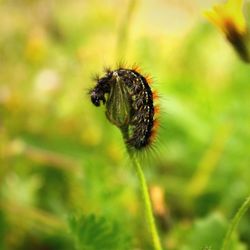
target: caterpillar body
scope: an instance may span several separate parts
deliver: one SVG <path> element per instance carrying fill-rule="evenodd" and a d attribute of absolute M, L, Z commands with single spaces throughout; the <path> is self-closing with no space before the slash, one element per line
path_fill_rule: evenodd
<path fill-rule="evenodd" d="M 139 150 L 145 148 L 151 144 L 155 136 L 156 127 L 158 123 L 155 117 L 158 110 L 158 108 L 154 106 L 154 99 L 157 95 L 151 91 L 151 89 L 149 85 L 150 79 L 141 75 L 137 69 L 132 69 L 121 68 L 112 71 L 110 70 L 106 70 L 106 74 L 102 77 L 96 79 L 97 83 L 95 87 L 90 92 L 91 101 L 96 106 L 100 106 L 101 102 L 106 106 L 106 115 L 110 122 L 114 124 L 121 129 L 127 146 L 130 149 L 134 149 Z"/>

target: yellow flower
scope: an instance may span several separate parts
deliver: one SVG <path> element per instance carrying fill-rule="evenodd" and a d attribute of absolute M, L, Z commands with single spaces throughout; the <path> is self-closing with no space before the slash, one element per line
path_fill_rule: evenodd
<path fill-rule="evenodd" d="M 243 12 L 243 0 L 228 0 L 226 3 L 222 4 L 215 5 L 212 9 L 207 11 L 204 13 L 208 20 L 221 30 L 225 35 L 228 40 L 233 46 L 235 50 L 236 50 L 243 60 L 248 61 L 250 60 L 247 45 L 247 41 L 249 38 L 248 33 L 248 29 L 246 21 Z"/>
<path fill-rule="evenodd" d="M 231 29 L 234 28 L 239 34 L 243 35 L 246 31 L 247 30 L 246 25 L 245 18 L 242 11 L 243 7 L 243 0 L 228 0 L 226 3 L 222 4 L 215 5 L 212 10 L 205 11 L 205 15 L 208 19 L 210 21 L 227 35 L 229 35 Z"/>

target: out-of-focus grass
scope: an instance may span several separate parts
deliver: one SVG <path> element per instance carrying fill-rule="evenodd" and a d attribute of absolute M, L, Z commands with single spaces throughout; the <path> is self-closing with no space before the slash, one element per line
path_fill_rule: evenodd
<path fill-rule="evenodd" d="M 128 1 L 0 1 L 0 144 L 1 148 L 0 169 L 0 249 L 73 249 L 73 242 L 68 231 L 68 218 L 74 215 L 94 215 L 117 221 L 126 234 L 132 237 L 131 249 L 150 249 L 150 243 L 145 225 L 141 202 L 134 190 L 137 185 L 134 170 L 130 167 L 119 131 L 106 120 L 103 109 L 92 106 L 87 95 L 89 89 L 95 83 L 91 81 L 92 74 L 101 72 L 104 65 L 116 67 L 119 31 L 127 11 Z M 200 249 L 206 245 L 216 249 L 220 246 L 227 223 L 249 192 L 250 170 L 249 148 L 250 144 L 249 66 L 242 63 L 219 34 L 201 18 L 201 3 L 190 1 L 138 1 L 128 27 L 126 44 L 119 48 L 127 49 L 123 59 L 130 65 L 137 63 L 155 79 L 155 88 L 159 90 L 162 114 L 157 157 L 145 163 L 145 170 L 151 186 L 158 185 L 164 196 L 165 214 L 156 214 L 164 247 L 168 249 Z M 241 223 L 232 249 L 245 249 L 250 243 L 249 212 Z M 201 2 L 207 6 L 213 2 Z"/>

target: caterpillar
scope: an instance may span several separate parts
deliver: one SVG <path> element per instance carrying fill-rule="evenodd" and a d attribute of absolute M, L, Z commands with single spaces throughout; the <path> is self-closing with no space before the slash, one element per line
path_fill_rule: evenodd
<path fill-rule="evenodd" d="M 137 68 L 128 69 L 122 67 L 112 71 L 107 68 L 106 73 L 102 78 L 96 78 L 97 84 L 89 93 L 93 104 L 98 107 L 102 104 L 106 106 L 106 115 L 109 121 L 121 129 L 126 144 L 129 149 L 134 149 L 139 150 L 148 147 L 152 142 L 154 140 L 158 123 L 155 117 L 158 112 L 158 108 L 154 106 L 154 100 L 157 96 L 156 92 L 153 93 L 149 85 L 150 81 L 149 77 L 144 77 Z"/>

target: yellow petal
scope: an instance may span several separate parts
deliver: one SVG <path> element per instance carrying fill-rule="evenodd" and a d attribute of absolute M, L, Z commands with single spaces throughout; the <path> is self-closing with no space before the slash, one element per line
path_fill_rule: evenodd
<path fill-rule="evenodd" d="M 240 34 L 244 34 L 246 31 L 246 24 L 242 9 L 243 9 L 243 0 L 228 0 L 225 4 L 221 4 L 215 5 L 212 9 L 207 11 L 204 13 L 208 20 L 216 26 L 221 30 L 227 35 L 230 31 L 230 27 L 228 26 L 233 26 L 236 31 Z"/>

